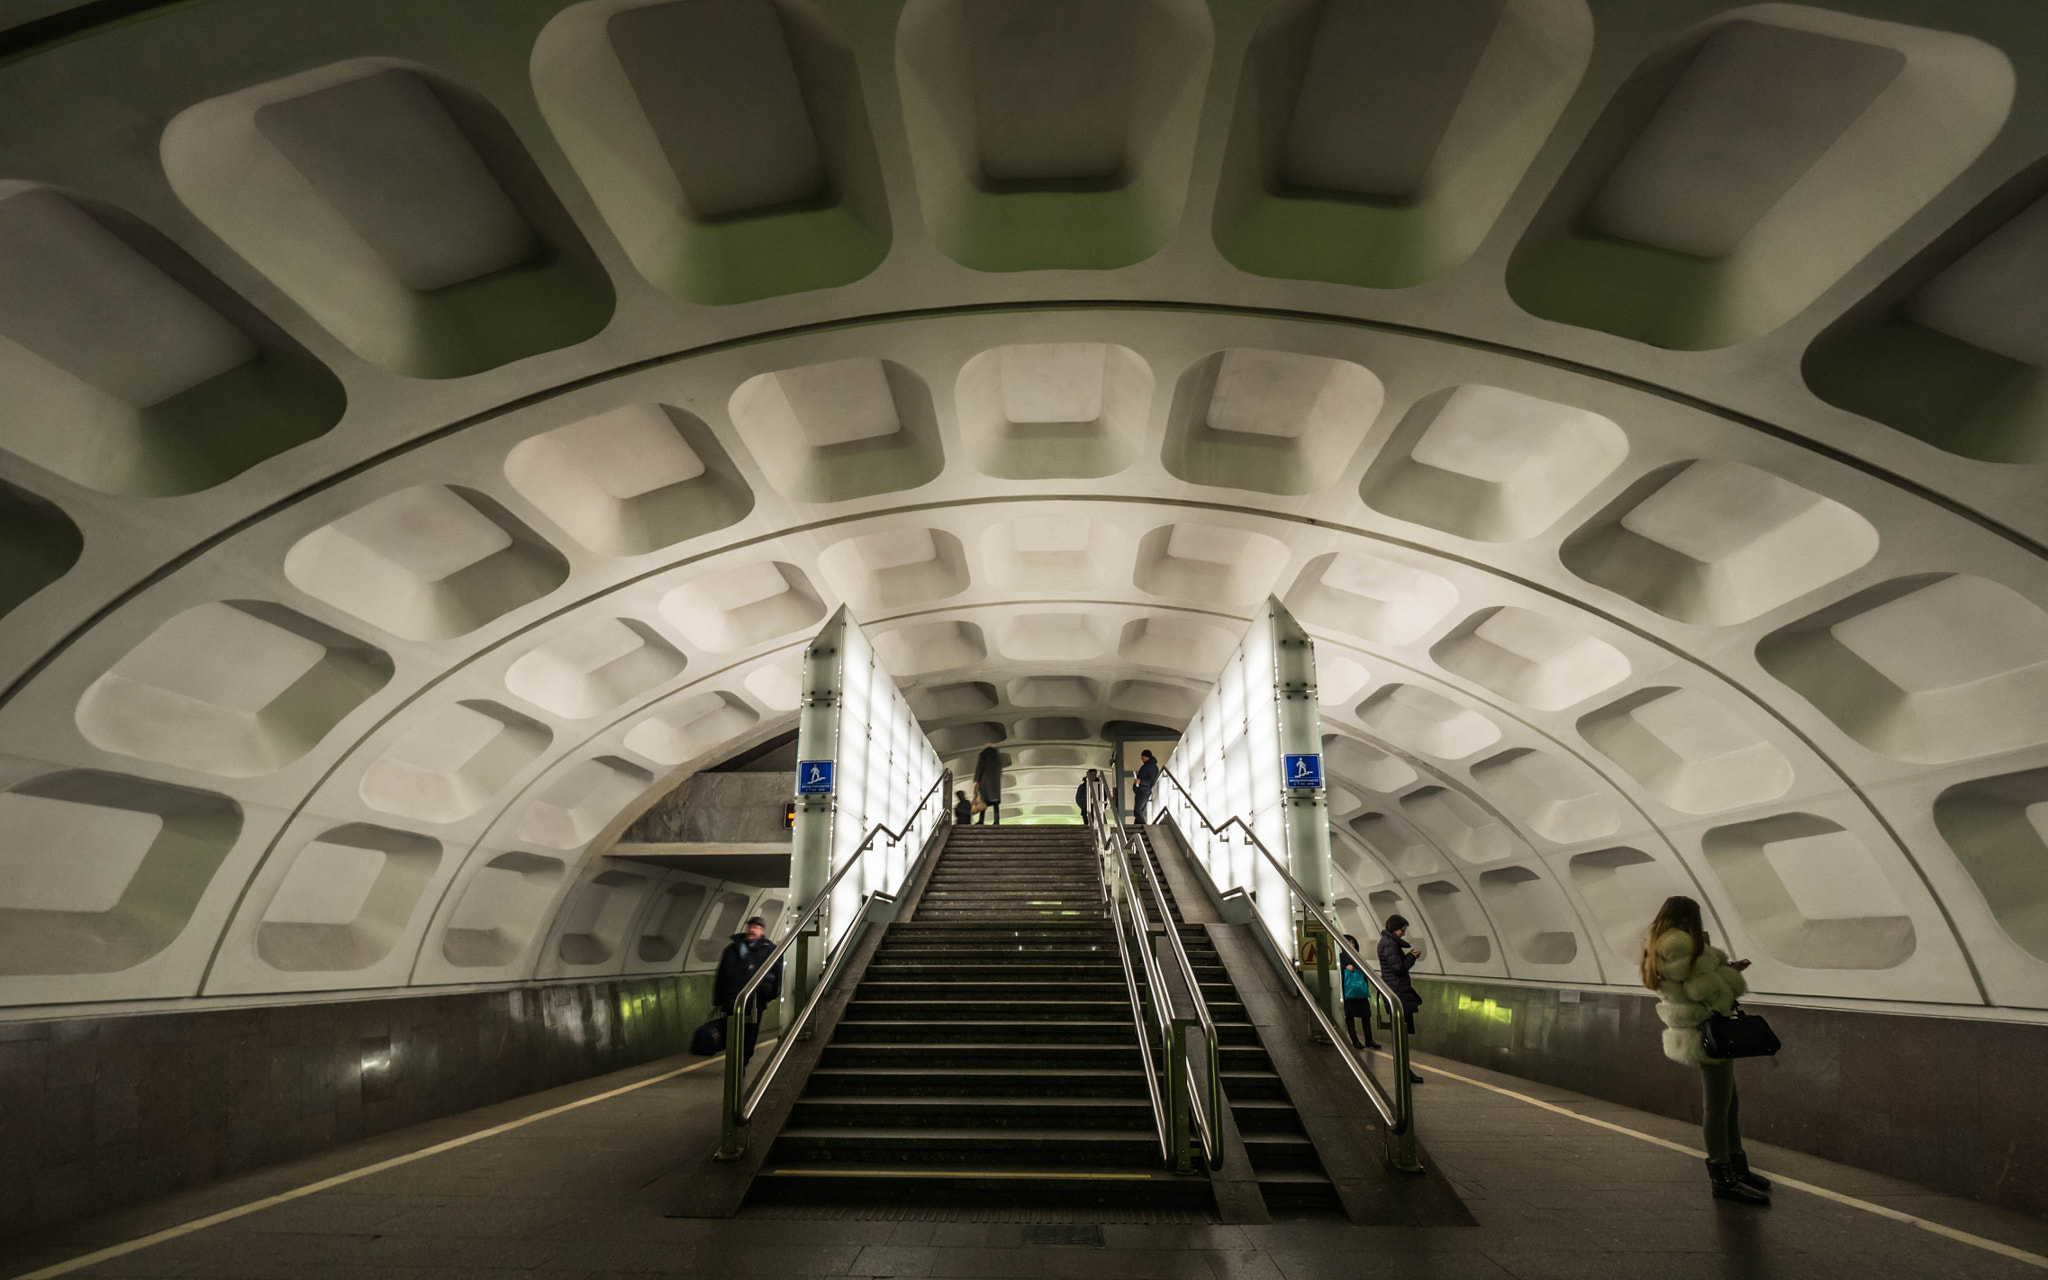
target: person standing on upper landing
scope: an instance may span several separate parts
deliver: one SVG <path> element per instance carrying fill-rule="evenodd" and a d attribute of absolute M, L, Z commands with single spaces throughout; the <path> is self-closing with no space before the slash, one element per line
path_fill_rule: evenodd
<path fill-rule="evenodd" d="M 1421 956 L 1421 950 L 1404 939 L 1409 923 L 1404 917 L 1397 914 L 1389 916 L 1378 943 L 1377 953 L 1382 978 L 1401 1000 L 1404 1029 L 1411 1040 L 1415 1029 L 1414 1014 L 1421 1006 L 1421 998 L 1414 988 L 1408 973 Z M 1410 1083 L 1423 1083 L 1423 1078 L 1410 1069 Z"/>
<path fill-rule="evenodd" d="M 1732 961 L 1708 941 L 1699 904 L 1689 896 L 1668 897 L 1645 934 L 1641 963 L 1642 983 L 1661 997 L 1656 1010 L 1665 1028 L 1662 1034 L 1664 1055 L 1682 1065 L 1697 1066 L 1702 1071 L 1704 1099 L 1703 1134 L 1712 1189 L 1715 1198 L 1768 1206 L 1771 1182 L 1750 1170 L 1740 1139 L 1738 1105 L 1733 1062 L 1705 1056 L 1700 1028 L 1712 1014 L 1729 1014 L 1748 987 L 1741 971 L 1749 967 L 1749 960 Z"/>
<path fill-rule="evenodd" d="M 1093 822 L 1095 806 L 1090 795 L 1090 789 L 1099 780 L 1099 771 L 1090 768 L 1084 775 L 1075 792 L 1075 803 L 1081 814 L 1082 825 L 1088 825 Z"/>
<path fill-rule="evenodd" d="M 1142 750 L 1141 755 L 1141 764 L 1135 776 L 1134 791 L 1134 824 L 1144 826 L 1147 806 L 1160 773 L 1160 766 L 1150 750 Z"/>
<path fill-rule="evenodd" d="M 766 935 L 764 919 L 756 915 L 747 921 L 742 932 L 735 934 L 721 956 L 714 978 L 713 1005 L 729 1016 L 741 990 L 773 951 L 775 945 Z M 744 1029 L 744 1061 L 750 1061 L 758 1041 L 761 1012 L 781 994 L 782 962 L 778 960 L 774 968 L 748 998 Z"/>
<path fill-rule="evenodd" d="M 1000 803 L 1002 787 L 1002 767 L 1000 754 L 994 745 L 987 745 L 980 751 L 974 767 L 973 778 L 978 797 L 985 803 L 987 819 L 994 825 L 1000 825 Z M 982 814 L 975 817 L 976 824 L 982 823 Z"/>

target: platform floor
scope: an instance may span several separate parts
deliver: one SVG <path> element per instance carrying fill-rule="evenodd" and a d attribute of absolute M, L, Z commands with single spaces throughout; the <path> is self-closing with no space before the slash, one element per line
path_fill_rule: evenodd
<path fill-rule="evenodd" d="M 1674 1122 L 1446 1060 L 1419 1059 L 1430 1080 L 1416 1092 L 1426 1146 L 1467 1198 L 1480 1226 L 1436 1229 L 1359 1228 L 1340 1222 L 1294 1222 L 1255 1227 L 1135 1222 L 1079 1225 L 1007 1210 L 959 1211 L 952 1220 L 829 1218 L 670 1219 L 663 1213 L 712 1143 L 717 1072 L 705 1059 L 660 1062 L 423 1126 L 0 1246 L 0 1274 L 237 1278 L 592 1277 L 1013 1277 L 1274 1280 L 1641 1277 L 1653 1280 L 1965 1277 L 1980 1280 L 2048 1275 L 2048 1222 L 1941 1196 L 1884 1177 L 1757 1144 L 1750 1154 L 1760 1168 L 1814 1185 L 1815 1193 L 1782 1187 L 1768 1210 L 1712 1202 L 1699 1161 L 1651 1140 L 1695 1146 L 1697 1132 Z M 1903 1222 L 1820 1191 L 1919 1220 Z M 1937 1233 L 1945 1228 L 1982 1238 L 1975 1244 Z"/>

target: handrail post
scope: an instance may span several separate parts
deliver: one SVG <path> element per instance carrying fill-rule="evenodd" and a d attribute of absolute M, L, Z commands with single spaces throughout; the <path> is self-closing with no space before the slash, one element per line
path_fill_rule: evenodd
<path fill-rule="evenodd" d="M 792 974 L 791 999 L 792 1007 L 801 1008 L 807 1003 L 811 990 L 809 956 L 813 941 L 820 936 L 814 923 L 799 932 L 794 950 L 795 962 Z"/>
<path fill-rule="evenodd" d="M 1218 1146 L 1220 1151 L 1224 1098 L 1221 1090 L 1219 1036 L 1213 1029 L 1205 1029 L 1204 1038 L 1206 1045 L 1206 1086 L 1205 1093 L 1211 1125 L 1214 1131 L 1210 1137 Z"/>
<path fill-rule="evenodd" d="M 744 1055 L 745 1001 L 737 1001 L 727 1017 L 722 1109 L 721 1142 L 714 1158 L 723 1161 L 734 1161 L 743 1158 L 748 1148 L 749 1127 L 742 1116 L 745 1059 Z"/>
<path fill-rule="evenodd" d="M 1190 1118 L 1189 1066 L 1186 1041 L 1189 1018 L 1172 1018 L 1169 1029 L 1168 1064 L 1170 1142 L 1174 1160 L 1174 1171 L 1179 1174 L 1193 1174 L 1193 1145 Z"/>
<path fill-rule="evenodd" d="M 1387 1156 L 1391 1167 L 1403 1172 L 1418 1172 L 1422 1171 L 1413 1108 L 1411 1070 L 1407 1042 L 1405 1009 L 1392 1010 L 1393 1067 L 1395 1075 L 1394 1090 L 1397 1115 L 1409 1117 L 1407 1125 L 1387 1125 Z"/>

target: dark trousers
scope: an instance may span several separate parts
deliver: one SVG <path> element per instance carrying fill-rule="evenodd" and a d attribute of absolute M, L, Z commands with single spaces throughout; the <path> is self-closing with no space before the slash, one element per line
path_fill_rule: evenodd
<path fill-rule="evenodd" d="M 761 1023 L 761 1010 L 752 1007 L 743 1022 L 743 1064 L 750 1062 L 756 1048 L 759 1036 Z M 729 1019 L 731 1013 L 731 1008 L 721 1008 L 720 1013 Z"/>
<path fill-rule="evenodd" d="M 1401 1011 L 1405 1030 L 1408 1036 L 1412 1038 L 1415 1032 L 1414 1011 L 1420 1004 L 1420 997 L 1411 990 L 1402 992 Z M 1390 1007 L 1389 1016 L 1391 1022 L 1392 1011 Z"/>
<path fill-rule="evenodd" d="M 1343 1002 L 1345 1031 L 1355 1041 L 1362 1040 L 1368 1047 L 1375 1043 L 1373 1020 L 1372 997 L 1368 994 L 1360 997 L 1346 997 Z"/>
<path fill-rule="evenodd" d="M 1725 1060 L 1701 1064 L 1703 1080 L 1703 1137 L 1709 1160 L 1719 1164 L 1744 1155 L 1739 1129 L 1739 1104 L 1733 1062 Z"/>
<path fill-rule="evenodd" d="M 1135 825 L 1143 825 L 1145 821 L 1145 815 L 1151 794 L 1151 788 L 1141 787 L 1135 789 L 1134 794 L 1133 816 Z"/>
<path fill-rule="evenodd" d="M 1000 825 L 1000 805 L 996 803 L 988 803 L 982 814 L 977 814 L 974 821 L 976 825 L 981 825 L 985 816 L 991 825 Z"/>

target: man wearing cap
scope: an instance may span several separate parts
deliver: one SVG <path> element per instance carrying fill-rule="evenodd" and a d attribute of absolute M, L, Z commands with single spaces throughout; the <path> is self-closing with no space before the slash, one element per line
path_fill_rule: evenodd
<path fill-rule="evenodd" d="M 746 921 L 743 932 L 735 934 L 721 956 L 714 980 L 713 1004 L 729 1016 L 741 990 L 774 950 L 774 943 L 767 938 L 764 919 L 756 915 Z M 774 968 L 748 998 L 745 1023 L 743 1061 L 750 1061 L 756 1047 L 762 1010 L 781 994 L 782 962 L 778 959 Z"/>

